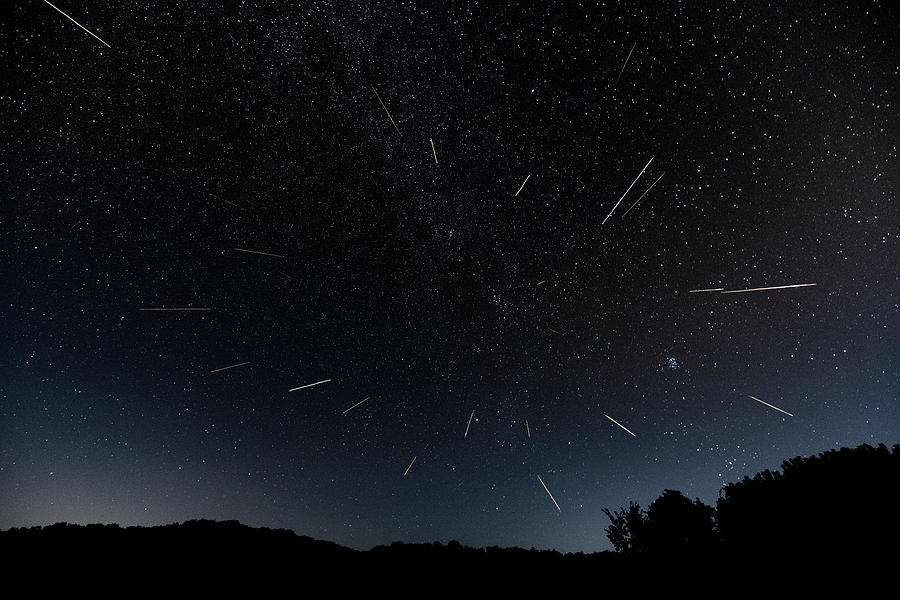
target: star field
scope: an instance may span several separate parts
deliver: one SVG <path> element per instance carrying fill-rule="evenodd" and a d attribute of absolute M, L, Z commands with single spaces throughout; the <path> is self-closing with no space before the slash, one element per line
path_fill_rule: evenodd
<path fill-rule="evenodd" d="M 0 52 L 11 73 L 2 89 L 0 249 L 0 528 L 58 522 L 158 524 L 194 518 L 235 519 L 365 548 L 394 541 L 443 541 L 592 552 L 609 548 L 602 509 L 652 501 L 668 487 L 713 504 L 722 485 L 793 458 L 843 446 L 900 442 L 898 159 L 898 41 L 896 9 L 878 1 L 800 5 L 741 3 L 384 3 L 57 3 L 58 7 L 110 45 L 109 49 L 42 1 L 13 0 L 6 8 Z M 709 288 L 732 290 L 803 283 L 816 286 L 736 294 L 689 291 Z M 649 166 L 605 223 L 604 219 L 650 158 Z M 209 311 L 145 311 L 162 307 L 205 308 Z M 751 395 L 793 414 L 788 416 L 752 400 Z"/>

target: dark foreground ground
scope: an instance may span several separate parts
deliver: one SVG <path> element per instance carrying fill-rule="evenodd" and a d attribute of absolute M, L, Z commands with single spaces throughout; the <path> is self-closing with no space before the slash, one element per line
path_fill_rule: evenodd
<path fill-rule="evenodd" d="M 0 531 L 0 572 L 15 593 L 6 597 L 81 591 L 120 596 L 211 594 L 271 596 L 372 595 L 398 597 L 443 597 L 456 594 L 534 597 L 575 593 L 593 596 L 666 594 L 745 597 L 749 592 L 771 594 L 826 592 L 864 598 L 883 587 L 895 592 L 900 552 L 900 448 L 863 446 L 786 460 L 781 471 L 760 473 L 724 487 L 714 508 L 686 498 L 678 492 L 667 489 L 646 511 L 635 505 L 610 513 L 611 525 L 606 531 L 619 552 L 576 554 L 508 548 L 468 548 L 456 543 L 394 544 L 361 552 L 280 529 L 252 528 L 233 521 L 198 520 L 156 527 L 59 524 Z"/>

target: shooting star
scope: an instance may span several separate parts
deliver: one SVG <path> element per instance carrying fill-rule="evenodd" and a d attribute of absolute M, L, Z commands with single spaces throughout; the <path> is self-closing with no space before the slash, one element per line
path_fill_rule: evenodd
<path fill-rule="evenodd" d="M 470 415 L 470 418 L 468 422 L 464 436 L 464 438 L 466 438 L 472 421 L 473 415 L 474 417 L 474 409 Z"/>
<path fill-rule="evenodd" d="M 546 280 L 542 280 L 537 283 L 536 286 L 538 286 L 542 285 L 546 283 Z"/>
<path fill-rule="evenodd" d="M 604 413 L 604 416 L 610 420 L 618 426 L 633 436 L 636 437 L 636 435 L 628 429 Z"/>
<path fill-rule="evenodd" d="M 302 389 L 314 386 L 325 383 L 331 381 L 331 379 L 327 379 L 325 380 L 305 385 L 290 389 L 289 392 L 291 392 Z"/>
<path fill-rule="evenodd" d="M 216 369 L 210 371 L 210 373 L 213 373 L 230 369 L 242 366 L 249 364 L 252 364 L 248 361 L 246 362 L 240 363 L 220 368 Z"/>
<path fill-rule="evenodd" d="M 400 131 L 396 123 L 383 102 L 380 97 L 380 96 L 374 86 L 370 86 L 378 99 L 381 105 L 386 112 L 391 122 L 400 135 Z"/>
<path fill-rule="evenodd" d="M 636 45 L 636 41 L 632 46 L 622 67 L 613 87 L 615 87 L 624 71 L 629 61 L 633 51 Z"/>
<path fill-rule="evenodd" d="M 611 211 L 603 221 L 601 225 L 605 223 L 612 214 L 636 182 L 642 176 L 646 169 L 652 161 L 653 157 L 651 158 L 642 170 L 629 187 L 616 204 Z"/>
<path fill-rule="evenodd" d="M 417 457 L 416 455 L 404 473 L 405 474 L 403 476 L 404 478 L 411 468 Z"/>
<path fill-rule="evenodd" d="M 264 252 L 245 249 L 239 248 L 234 248 L 234 250 L 239 251 L 263 255 L 276 257 L 283 258 L 287 258 L 286 256 Z"/>
<path fill-rule="evenodd" d="M 711 288 L 707 289 L 703 289 L 689 290 L 688 294 L 689 293 L 693 293 L 710 292 L 722 291 L 725 289 L 723 288 Z"/>
<path fill-rule="evenodd" d="M 548 330 L 556 334 L 561 335 L 562 335 L 561 332 L 558 331 L 552 328 L 548 327 L 546 327 Z"/>
<path fill-rule="evenodd" d="M 561 512 L 561 509 L 556 501 L 543 481 L 538 474 L 538 478 L 541 484 L 550 497 L 553 502 L 556 506 L 559 512 Z"/>
<path fill-rule="evenodd" d="M 817 283 L 805 283 L 803 284 L 799 284 L 767 287 L 746 289 L 736 290 L 728 290 L 720 292 L 723 294 L 735 293 L 760 291 L 793 288 L 815 286 Z"/>
<path fill-rule="evenodd" d="M 530 177 L 530 174 L 529 174 L 524 181 L 517 192 L 516 192 L 515 196 L 518 196 L 519 194 L 522 190 Z"/>
<path fill-rule="evenodd" d="M 532 438 L 531 437 L 530 430 L 527 419 L 525 421 L 526 426 L 526 430 L 528 439 Z"/>
<path fill-rule="evenodd" d="M 368 400 L 371 397 L 366 397 L 366 398 L 347 409 L 343 411 L 342 415 L 343 414 L 345 414 L 350 411 L 359 406 Z"/>
<path fill-rule="evenodd" d="M 628 212 L 648 194 L 656 184 L 663 176 L 665 173 L 663 172 L 645 192 L 623 213 L 622 217 L 628 214 Z"/>
<path fill-rule="evenodd" d="M 210 311 L 212 308 L 196 308 L 187 307 L 183 308 L 140 308 L 139 311 Z"/>
<path fill-rule="evenodd" d="M 793 415 L 779 408 L 761 400 L 753 396 L 748 396 L 751 398 L 763 404 L 781 412 L 789 416 L 793 417 Z"/>
<path fill-rule="evenodd" d="M 82 29 L 91 35 L 107 47 L 110 48 L 112 47 L 92 32 L 73 19 L 73 18 L 46 0 L 43 0 L 50 6 L 66 17 Z"/>
<path fill-rule="evenodd" d="M 432 138 L 430 138 L 431 145 L 433 152 L 436 164 L 438 164 L 438 159 L 437 159 L 435 147 Z"/>
<path fill-rule="evenodd" d="M 233 206 L 238 207 L 238 205 L 232 202 L 218 196 L 214 194 L 210 193 L 210 195 L 228 204 Z"/>

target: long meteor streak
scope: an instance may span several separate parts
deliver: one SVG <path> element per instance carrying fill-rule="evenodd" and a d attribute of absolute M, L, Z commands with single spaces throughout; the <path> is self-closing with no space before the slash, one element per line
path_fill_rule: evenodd
<path fill-rule="evenodd" d="M 46 0 L 43 0 L 50 6 L 66 17 L 82 29 L 91 35 L 106 46 L 106 47 L 110 48 L 112 47 L 92 32 L 73 19 L 73 18 Z"/>
<path fill-rule="evenodd" d="M 663 176 L 665 174 L 664 171 L 639 198 L 623 213 L 623 217 L 628 214 L 629 211 L 640 202 L 641 199 L 643 199 Z"/>
<path fill-rule="evenodd" d="M 159 308 L 141 308 L 138 310 L 145 311 L 210 311 L 212 308 L 192 308 L 188 307 L 184 308 L 170 308 L 163 307 Z"/>
<path fill-rule="evenodd" d="M 314 386 L 325 383 L 331 381 L 331 379 L 326 379 L 326 380 L 304 385 L 290 389 L 289 392 L 291 392 L 302 389 Z"/>
<path fill-rule="evenodd" d="M 276 257 L 283 258 L 287 258 L 286 256 L 264 252 L 245 249 L 239 248 L 234 248 L 234 250 L 239 251 L 263 255 Z"/>
<path fill-rule="evenodd" d="M 763 404 L 781 412 L 789 416 L 793 417 L 793 415 L 775 406 L 761 400 L 751 395 L 749 397 Z"/>
<path fill-rule="evenodd" d="M 381 105 L 386 112 L 391 122 L 400 135 L 400 131 L 396 123 L 383 102 L 380 97 L 380 96 L 374 86 L 370 86 L 378 99 Z"/>
<path fill-rule="evenodd" d="M 557 508 L 560 513 L 561 509 L 556 501 L 543 481 L 540 476 L 538 474 L 538 478 L 541 484 L 542 485 Z"/>
<path fill-rule="evenodd" d="M 652 161 L 653 157 L 651 158 L 642 170 L 629 187 L 616 204 L 611 211 L 603 221 L 601 225 L 605 223 L 613 213 L 618 206 L 636 182 L 642 176 L 646 169 Z"/>
<path fill-rule="evenodd" d="M 732 290 L 722 291 L 721 293 L 725 294 L 734 293 L 749 292 L 771 290 L 793 288 L 815 286 L 817 283 L 806 283 L 800 284 L 766 287 L 746 289 L 736 290 Z"/>
<path fill-rule="evenodd" d="M 634 49 L 636 45 L 636 41 L 632 46 L 622 67 L 613 87 L 617 84 L 626 67 Z"/>
<path fill-rule="evenodd" d="M 417 457 L 416 455 L 404 473 L 405 474 L 403 476 L 404 478 L 411 468 Z"/>
<path fill-rule="evenodd" d="M 209 373 L 213 373 L 221 371 L 238 367 L 250 364 L 250 360 L 246 362 L 240 363 L 220 368 L 209 371 L 211 372 Z"/>
<path fill-rule="evenodd" d="M 710 288 L 708 289 L 701 289 L 689 290 L 688 294 L 689 293 L 713 292 L 720 291 L 724 291 L 724 288 Z"/>
<path fill-rule="evenodd" d="M 347 409 L 343 411 L 343 413 L 341 414 L 345 414 L 350 411 L 359 406 L 368 400 L 371 397 L 366 397 L 366 398 Z"/>
<path fill-rule="evenodd" d="M 628 429 L 609 416 L 604 413 L 604 414 L 607 418 L 633 436 L 636 437 L 636 435 Z"/>
<path fill-rule="evenodd" d="M 468 422 L 464 436 L 464 438 L 466 438 L 472 421 L 473 415 L 474 417 L 474 409 L 470 415 L 470 418 Z"/>
<path fill-rule="evenodd" d="M 525 421 L 527 435 L 529 439 L 531 438 L 530 429 L 527 419 Z"/>
<path fill-rule="evenodd" d="M 530 174 L 529 174 L 516 193 L 515 196 L 518 196 L 519 194 L 522 190 L 530 177 Z"/>
<path fill-rule="evenodd" d="M 438 159 L 437 159 L 435 147 L 432 138 L 430 138 L 431 145 L 433 152 L 436 164 L 438 164 Z"/>

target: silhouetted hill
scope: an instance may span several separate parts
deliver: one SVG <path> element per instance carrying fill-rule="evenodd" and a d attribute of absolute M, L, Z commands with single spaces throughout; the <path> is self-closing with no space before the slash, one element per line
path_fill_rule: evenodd
<path fill-rule="evenodd" d="M 60 524 L 0 531 L 0 551 L 9 570 L 66 566 L 74 572 L 102 572 L 108 583 L 159 576 L 227 586 L 231 583 L 256 586 L 288 581 L 301 585 L 308 580 L 327 581 L 343 590 L 371 585 L 402 585 L 402 597 L 449 589 L 467 590 L 471 581 L 492 581 L 492 588 L 534 593 L 534 576 L 585 582 L 600 576 L 605 577 L 604 591 L 660 590 L 670 579 L 702 574 L 708 584 L 752 566 L 780 561 L 794 570 L 839 563 L 843 567 L 875 564 L 898 539 L 897 484 L 900 479 L 900 446 L 864 446 L 785 460 L 782 473 L 766 471 L 724 487 L 715 509 L 672 490 L 667 490 L 644 511 L 635 504 L 608 515 L 612 521 L 606 532 L 619 552 L 580 554 L 492 547 L 481 549 L 465 547 L 457 542 L 424 544 L 393 543 L 363 552 L 303 536 L 284 529 L 252 528 L 233 521 L 196 520 L 155 527 Z"/>

